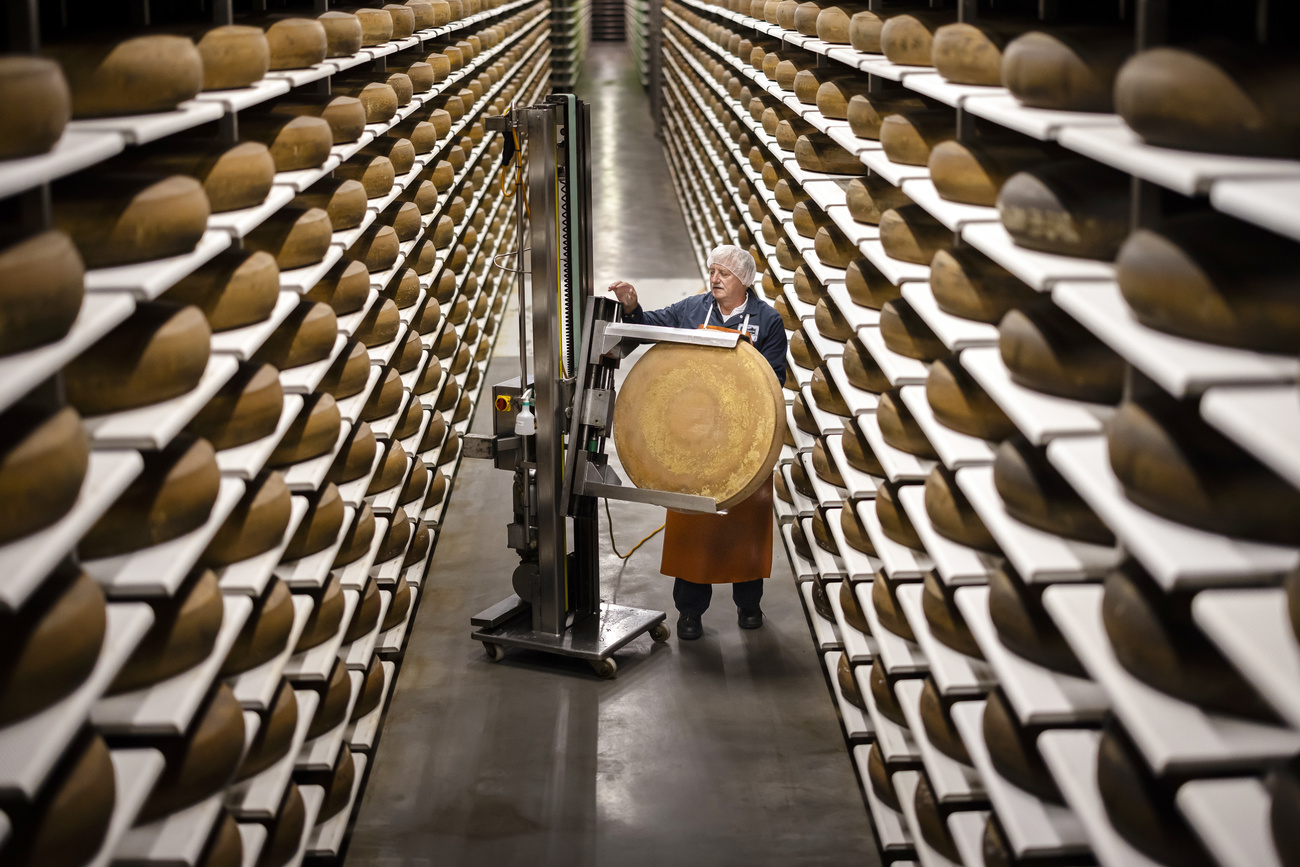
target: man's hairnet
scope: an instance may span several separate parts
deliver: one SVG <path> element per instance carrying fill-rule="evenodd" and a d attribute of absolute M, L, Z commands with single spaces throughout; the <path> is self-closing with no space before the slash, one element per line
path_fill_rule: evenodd
<path fill-rule="evenodd" d="M 729 270 L 745 287 L 752 287 L 755 278 L 756 268 L 754 260 L 751 254 L 742 248 L 734 245 L 722 245 L 713 249 L 708 258 L 707 263 L 710 267 L 716 265 Z"/>

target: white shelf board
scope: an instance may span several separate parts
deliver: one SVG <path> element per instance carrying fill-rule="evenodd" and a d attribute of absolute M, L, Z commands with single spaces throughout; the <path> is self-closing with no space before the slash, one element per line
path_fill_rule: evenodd
<path fill-rule="evenodd" d="M 875 549 L 884 572 L 893 580 L 921 579 L 934 568 L 934 562 L 925 550 L 911 548 L 894 541 L 885 534 L 877 513 L 875 501 L 857 501 L 853 506 Z"/>
<path fill-rule="evenodd" d="M 1039 446 L 1057 437 L 1094 435 L 1102 433 L 1104 424 L 1114 412 L 1114 407 L 1066 399 L 1031 390 L 1014 382 L 995 345 L 962 350 L 960 357 L 961 364 L 977 381 L 1016 425 L 1031 443 Z"/>
<path fill-rule="evenodd" d="M 90 453 L 87 472 L 76 501 L 66 515 L 45 529 L 0 546 L 0 605 L 12 611 L 21 607 L 63 557 L 67 554 L 138 475 L 143 468 L 144 461 L 136 451 L 94 451 Z"/>
<path fill-rule="evenodd" d="M 1210 202 L 1219 211 L 1253 223 L 1281 235 L 1300 242 L 1300 179 L 1257 179 L 1253 180 L 1222 180 L 1214 183 L 1210 190 Z"/>
<path fill-rule="evenodd" d="M 860 777 L 864 781 L 863 788 L 869 809 L 873 819 L 877 842 L 882 852 L 888 854 L 909 853 L 913 851 L 911 832 L 902 813 L 882 803 L 869 781 L 868 763 L 870 747 L 863 745 L 857 745 L 852 748 L 852 755 Z M 905 862 L 895 860 L 890 863 L 895 867 L 905 867 Z"/>
<path fill-rule="evenodd" d="M 878 327 L 880 318 L 880 311 L 861 306 L 852 300 L 844 283 L 836 282 L 826 286 L 826 290 L 830 299 L 849 322 L 855 333 L 863 327 Z"/>
<path fill-rule="evenodd" d="M 257 598 L 261 596 L 309 507 L 307 499 L 301 496 L 292 496 L 290 518 L 279 544 L 263 553 L 215 570 L 222 591 Z"/>
<path fill-rule="evenodd" d="M 881 482 L 876 477 L 855 468 L 849 462 L 843 448 L 842 434 L 833 434 L 826 437 L 827 451 L 846 484 L 845 490 L 850 499 L 865 499 L 874 498 Z M 843 551 L 842 544 L 839 550 Z"/>
<path fill-rule="evenodd" d="M 245 485 L 241 480 L 222 477 L 218 494 L 207 521 L 197 529 L 164 543 L 125 554 L 81 562 L 83 570 L 98 583 L 109 597 L 171 597 L 243 495 Z"/>
<path fill-rule="evenodd" d="M 285 482 L 291 491 L 308 493 L 316 491 L 322 486 L 335 459 L 351 435 L 352 425 L 345 421 L 341 423 L 339 433 L 334 445 L 330 450 L 318 456 L 282 468 Z"/>
<path fill-rule="evenodd" d="M 856 665 L 871 663 L 876 653 L 874 637 L 860 632 L 847 622 L 840 598 L 841 583 L 837 582 L 827 586 L 827 592 L 830 604 L 835 615 L 837 630 L 843 642 L 843 652 L 849 656 L 850 662 Z"/>
<path fill-rule="evenodd" d="M 1003 644 L 992 621 L 988 605 L 989 589 L 985 587 L 967 587 L 956 590 L 956 601 L 972 633 L 997 677 L 1000 686 L 1021 723 L 1027 726 L 1055 726 L 1099 722 L 1110 706 L 1106 692 L 1094 681 L 1044 668 L 1014 653 Z"/>
<path fill-rule="evenodd" d="M 1300 487 L 1300 411 L 1300 389 L 1290 385 L 1250 387 L 1214 387 L 1206 391 L 1200 402 L 1200 412 L 1204 418 L 1292 484 Z"/>
<path fill-rule="evenodd" d="M 1199 393 L 1212 386 L 1229 385 L 1253 385 L 1285 382 L 1294 383 L 1300 374 L 1300 360 L 1293 356 L 1273 355 L 1203 343 L 1157 331 L 1139 323 L 1125 301 L 1117 284 L 1100 282 L 1078 284 L 1066 282 L 1057 285 L 1052 292 L 1053 300 L 1118 353 L 1173 395 L 1182 396 Z"/>
<path fill-rule="evenodd" d="M 295 560 L 280 563 L 274 570 L 274 574 L 283 581 L 293 590 L 311 590 L 323 587 L 328 577 L 334 560 L 351 525 L 356 509 L 345 504 L 343 523 L 334 542 L 322 550 Z"/>
<path fill-rule="evenodd" d="M 997 346 L 999 341 L 999 332 L 996 325 L 965 319 L 943 312 L 939 307 L 928 283 L 912 282 L 902 285 L 901 294 L 949 350 L 956 352 L 972 347 Z"/>
<path fill-rule="evenodd" d="M 285 867 L 300 867 L 305 857 L 307 844 L 316 824 L 316 820 L 325 797 L 325 792 L 323 787 L 316 785 L 306 785 L 298 787 L 304 802 L 304 826 L 296 854 L 286 863 Z"/>
<path fill-rule="evenodd" d="M 237 823 L 237 830 L 240 837 L 242 849 L 242 859 L 239 867 L 255 867 L 268 837 L 268 827 L 257 823 Z"/>
<path fill-rule="evenodd" d="M 348 724 L 345 739 L 352 751 L 368 752 L 373 749 L 378 733 L 381 720 L 395 685 L 395 663 L 383 660 L 380 664 L 383 676 L 382 698 L 378 706 L 359 719 Z"/>
<path fill-rule="evenodd" d="M 383 620 L 391 603 L 392 593 L 387 590 L 379 590 L 380 606 L 379 616 L 374 628 L 368 633 L 341 648 L 339 653 L 340 657 L 351 672 L 360 672 L 363 677 L 370 664 L 380 633 Z"/>
<path fill-rule="evenodd" d="M 296 307 L 301 299 L 293 292 L 281 290 L 277 301 L 268 317 L 261 322 L 232 330 L 214 333 L 212 337 L 212 353 L 232 356 L 242 361 L 249 360 Z"/>
<path fill-rule="evenodd" d="M 136 448 L 149 451 L 162 449 L 180 432 L 234 374 L 240 364 L 236 359 L 226 355 L 211 354 L 198 384 L 191 391 L 178 397 L 158 403 L 120 412 L 85 418 L 84 424 L 94 446 L 100 448 Z"/>
<path fill-rule="evenodd" d="M 344 590 L 343 594 L 344 602 L 344 613 L 337 633 L 322 644 L 293 654 L 286 665 L 284 676 L 294 683 L 325 684 L 328 680 L 352 616 L 360 600 L 360 596 L 355 590 Z"/>
<path fill-rule="evenodd" d="M 152 748 L 111 749 L 109 755 L 114 774 L 115 797 L 112 815 L 100 849 L 86 867 L 107 867 L 112 861 L 118 844 L 122 837 L 133 824 L 165 766 L 165 760 L 161 752 Z"/>
<path fill-rule="evenodd" d="M 1123 121 L 1116 115 L 1031 108 L 1024 106 L 1014 97 L 1009 95 L 993 95 L 970 100 L 964 104 L 964 109 L 975 115 L 1043 141 L 1054 140 L 1066 128 L 1089 127 L 1115 128 L 1123 126 Z"/>
<path fill-rule="evenodd" d="M 937 802 L 945 806 L 981 804 L 988 800 L 979 774 L 974 767 L 959 762 L 939 751 L 930 741 L 922 721 L 919 704 L 925 681 L 917 678 L 907 678 L 898 680 L 894 687 L 895 693 L 921 755 L 922 761 Z"/>
<path fill-rule="evenodd" d="M 963 867 L 935 850 L 920 833 L 915 808 L 915 794 L 920 782 L 920 771 L 898 771 L 891 776 L 904 815 L 907 821 L 920 863 L 924 867 Z"/>
<path fill-rule="evenodd" d="M 859 339 L 879 366 L 892 386 L 915 385 L 924 385 L 928 375 L 928 366 L 925 362 L 893 352 L 886 345 L 879 327 L 864 327 L 857 331 Z"/>
<path fill-rule="evenodd" d="M 923 485 L 909 485 L 899 488 L 899 500 L 917 532 L 941 579 L 945 585 L 956 586 L 987 583 L 989 574 L 1001 563 L 1001 557 L 964 546 L 944 536 L 933 527 L 925 505 L 925 491 Z"/>
<path fill-rule="evenodd" d="M 122 838 L 113 856 L 113 864 L 129 867 L 197 867 L 201 862 L 203 852 L 212 828 L 221 815 L 223 793 L 219 792 L 193 805 L 143 825 L 134 825 Z"/>
<path fill-rule="evenodd" d="M 223 619 L 212 650 L 208 657 L 196 666 L 157 684 L 100 699 L 92 708 L 91 719 L 98 730 L 108 735 L 143 735 L 176 736 L 183 735 L 189 727 L 253 608 L 253 601 L 243 596 L 223 594 Z"/>
<path fill-rule="evenodd" d="M 1279 714 L 1293 726 L 1300 728 L 1300 646 L 1288 615 L 1287 594 L 1285 589 L 1270 587 L 1202 591 L 1193 598 L 1192 611 L 1196 623 Z"/>
<path fill-rule="evenodd" d="M 1300 550 L 1222 536 L 1173 522 L 1141 508 L 1127 499 L 1111 467 L 1105 437 L 1055 439 L 1047 448 L 1048 458 L 1115 533 L 1119 540 L 1166 590 L 1240 583 L 1258 584 L 1260 575 L 1282 574 L 1300 564 Z"/>
<path fill-rule="evenodd" d="M 784 525 L 779 529 L 785 541 L 785 546 L 791 565 L 792 570 L 797 581 L 803 582 L 812 580 L 817 575 L 815 564 L 798 553 L 795 546 L 790 525 Z"/>
<path fill-rule="evenodd" d="M 811 385 L 804 385 L 801 390 L 808 410 L 821 434 L 837 433 L 842 431 L 847 421 L 843 418 L 820 409 L 813 397 Z"/>
<path fill-rule="evenodd" d="M 281 682 L 284 669 L 306 625 L 307 620 L 315 605 L 311 597 L 301 594 L 293 594 L 291 598 L 294 611 L 293 621 L 284 649 L 272 659 L 256 667 L 225 679 L 244 710 L 262 712 L 270 708 Z"/>
<path fill-rule="evenodd" d="M 878 652 L 874 664 L 882 664 L 889 677 L 920 675 L 929 672 L 929 662 L 919 644 L 896 634 L 883 627 L 871 598 L 871 581 L 855 585 L 854 590 L 876 641 Z"/>
<path fill-rule="evenodd" d="M 964 867 L 985 867 L 983 844 L 984 835 L 991 813 L 984 810 L 965 810 L 952 812 L 945 820 L 958 852 L 961 856 Z"/>
<path fill-rule="evenodd" d="M 914 632 L 918 644 L 928 660 L 930 672 L 941 696 L 948 698 L 982 696 L 998 684 L 996 674 L 986 661 L 965 655 L 947 646 L 934 637 L 922 606 L 923 584 L 914 582 L 900 585 L 897 590 L 898 602 Z"/>
<path fill-rule="evenodd" d="M 983 733 L 983 723 L 986 701 L 957 702 L 952 708 L 953 719 L 984 783 L 1001 825 L 1008 844 L 1018 858 L 1031 858 L 1070 855 L 1082 856 L 1089 852 L 1088 838 L 1084 825 L 1069 807 L 1044 801 L 1006 780 L 994 767 Z"/>
<path fill-rule="evenodd" d="M 105 132 L 119 132 L 128 144 L 142 145 L 200 125 L 218 120 L 224 113 L 223 107 L 216 103 L 192 99 L 181 102 L 174 110 L 146 114 L 74 120 L 68 124 L 68 131 Z"/>
<path fill-rule="evenodd" d="M 284 395 L 282 411 L 274 432 L 260 440 L 217 452 L 216 459 L 222 474 L 249 481 L 260 472 L 304 405 L 304 398 L 298 395 Z"/>
<path fill-rule="evenodd" d="M 856 666 L 853 673 L 861 694 L 864 698 L 875 735 L 875 741 L 887 765 L 916 764 L 922 762 L 922 755 L 918 744 L 910 729 L 894 722 L 881 713 L 870 688 L 871 665 Z M 902 683 L 901 679 L 895 683 Z"/>
<path fill-rule="evenodd" d="M 843 359 L 839 357 L 827 359 L 825 366 L 831 380 L 840 391 L 842 397 L 854 417 L 869 413 L 876 413 L 879 403 L 879 396 L 873 393 L 858 388 L 849 382 L 847 375 L 844 370 Z"/>
<path fill-rule="evenodd" d="M 0 198 L 7 198 L 96 164 L 122 152 L 126 145 L 126 139 L 120 132 L 82 129 L 70 125 L 48 153 L 0 161 Z"/>
<path fill-rule="evenodd" d="M 331 246 L 326 253 L 324 258 L 318 263 L 280 272 L 280 284 L 281 288 L 304 295 L 310 291 L 342 257 L 344 251 L 337 247 Z"/>
<path fill-rule="evenodd" d="M 1263 782 L 1255 778 L 1193 780 L 1179 787 L 1175 797 L 1176 803 L 1209 851 L 1220 864 L 1260 867 L 1284 867 L 1274 842 L 1270 823 L 1271 797 Z"/>
<path fill-rule="evenodd" d="M 198 102 L 214 102 L 222 106 L 225 113 L 237 112 L 288 93 L 291 88 L 290 82 L 283 79 L 263 78 L 246 87 L 227 90 L 203 91 L 195 97 Z"/>
<path fill-rule="evenodd" d="M 330 173 L 341 164 L 341 160 L 331 153 L 321 165 L 311 168 L 282 172 L 277 172 L 274 177 L 274 185 L 290 187 L 297 193 L 302 192 Z"/>
<path fill-rule="evenodd" d="M 813 588 L 814 582 L 810 581 L 800 585 L 800 591 L 803 601 L 807 618 L 818 650 L 823 651 L 839 650 L 842 646 L 837 624 L 823 618 L 815 609 L 813 599 Z M 834 585 L 838 588 L 838 582 Z"/>
<path fill-rule="evenodd" d="M 901 397 L 944 465 L 953 470 L 971 466 L 989 465 L 993 461 L 995 444 L 988 441 L 953 430 L 937 420 L 929 403 L 925 386 L 910 386 L 901 388 Z"/>
<path fill-rule="evenodd" d="M 838 651 L 830 651 L 823 654 L 823 660 L 839 711 L 846 738 L 849 744 L 860 743 L 870 740 L 873 736 L 871 721 L 862 710 L 849 702 L 844 698 L 837 675 L 837 668 L 842 654 Z"/>
<path fill-rule="evenodd" d="M 294 696 L 297 703 L 297 721 L 287 753 L 279 760 L 263 771 L 246 780 L 233 784 L 227 788 L 225 802 L 230 813 L 239 820 L 266 821 L 272 820 L 277 814 L 294 769 L 296 757 L 301 749 L 320 700 L 319 694 L 313 690 L 294 690 Z M 306 801 L 305 786 L 302 793 Z"/>
<path fill-rule="evenodd" d="M 364 674 L 349 671 L 347 675 L 349 680 L 350 690 L 346 711 L 341 722 L 333 729 L 305 742 L 296 754 L 295 771 L 329 771 L 334 767 L 339 755 L 352 710 L 359 696 Z"/>
<path fill-rule="evenodd" d="M 965 225 L 961 231 L 961 237 L 968 243 L 1001 265 L 1032 288 L 1040 292 L 1048 291 L 1056 284 L 1063 281 L 1115 281 L 1114 265 L 1102 261 L 1064 256 L 1031 250 L 1017 246 L 1001 223 L 973 223 Z"/>
<path fill-rule="evenodd" d="M 1044 595 L 1044 604 L 1085 667 L 1106 691 L 1118 716 L 1155 773 L 1212 772 L 1257 766 L 1294 755 L 1300 748 L 1300 732 L 1284 727 L 1203 710 L 1145 685 L 1123 668 L 1115 654 L 1103 625 L 1101 612 L 1103 588 L 1096 585 L 1059 585 L 1048 588 Z"/>
<path fill-rule="evenodd" d="M 857 416 L 858 426 L 891 482 L 923 482 L 937 462 L 928 458 L 921 458 L 893 447 L 884 440 L 875 413 L 870 413 Z"/>
<path fill-rule="evenodd" d="M 928 282 L 930 278 L 930 270 L 928 266 L 909 262 L 891 257 L 885 252 L 881 241 L 869 239 L 858 243 L 859 251 L 867 258 L 896 286 L 909 282 Z"/>
<path fill-rule="evenodd" d="M 107 607 L 106 631 L 100 655 L 87 679 L 66 697 L 44 710 L 0 728 L 0 794 L 29 801 L 35 798 L 43 782 L 89 715 L 91 707 L 117 676 L 121 668 L 154 622 L 153 610 L 145 603 L 110 603 Z"/>
<path fill-rule="evenodd" d="M 943 198 L 936 189 L 931 179 L 927 177 L 906 179 L 899 185 L 904 193 L 916 204 L 922 207 L 932 216 L 952 231 L 960 231 L 966 224 L 986 222 L 1001 222 L 997 208 L 959 203 Z"/>
<path fill-rule="evenodd" d="M 89 270 L 85 272 L 85 288 L 87 292 L 128 292 L 140 300 L 154 300 L 179 281 L 232 245 L 230 233 L 209 227 L 204 233 L 192 251 L 172 257 L 136 263 Z"/>
<path fill-rule="evenodd" d="M 895 186 L 899 186 L 906 180 L 928 178 L 930 173 L 926 166 L 917 166 L 894 162 L 887 157 L 882 147 L 878 148 L 867 149 L 857 154 L 860 161 L 873 172 Z"/>
<path fill-rule="evenodd" d="M 337 855 L 342 845 L 343 839 L 365 775 L 367 757 L 363 754 L 357 754 L 352 757 L 355 764 L 355 776 L 348 806 L 324 822 L 316 824 L 309 833 L 306 850 L 309 855 L 316 857 L 331 857 Z"/>
<path fill-rule="evenodd" d="M 289 203 L 295 197 L 295 191 L 285 186 L 273 185 L 267 196 L 260 204 L 242 209 L 211 214 L 208 223 L 208 228 L 227 232 L 235 239 L 244 238 L 272 215 Z"/>
<path fill-rule="evenodd" d="M 130 316 L 135 308 L 135 301 L 129 293 L 120 292 L 88 293 L 84 298 L 79 312 L 68 334 L 59 341 L 0 358 L 0 412 L 43 381 L 54 375 L 70 361 Z"/>

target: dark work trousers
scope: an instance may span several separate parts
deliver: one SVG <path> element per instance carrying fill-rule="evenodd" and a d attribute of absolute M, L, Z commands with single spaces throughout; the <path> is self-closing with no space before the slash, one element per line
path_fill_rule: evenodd
<path fill-rule="evenodd" d="M 672 596 L 679 613 L 693 615 L 699 617 L 708 609 L 712 594 L 712 585 L 692 583 L 676 577 Z M 732 596 L 738 610 L 745 612 L 754 612 L 760 610 L 760 604 L 763 592 L 763 579 L 731 584 Z"/>

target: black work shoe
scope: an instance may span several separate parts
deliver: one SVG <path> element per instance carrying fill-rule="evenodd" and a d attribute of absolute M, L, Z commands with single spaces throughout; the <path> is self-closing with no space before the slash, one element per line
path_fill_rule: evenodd
<path fill-rule="evenodd" d="M 700 616 L 682 613 L 679 618 L 676 629 L 678 640 L 696 640 L 702 637 L 703 632 L 701 620 Z"/>
<path fill-rule="evenodd" d="M 761 610 L 757 610 L 750 611 L 738 610 L 738 624 L 741 629 L 759 629 L 763 624 L 763 615 Z"/>

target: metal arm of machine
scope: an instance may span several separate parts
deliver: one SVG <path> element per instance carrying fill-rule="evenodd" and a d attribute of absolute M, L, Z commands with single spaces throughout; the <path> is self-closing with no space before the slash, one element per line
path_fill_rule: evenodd
<path fill-rule="evenodd" d="M 714 331 L 634 324 L 619 322 L 599 322 L 595 324 L 596 332 L 594 336 L 600 357 L 625 357 L 641 343 L 674 343 L 732 349 L 736 346 L 741 334 L 735 332 Z"/>

